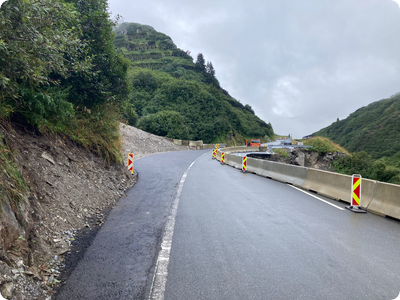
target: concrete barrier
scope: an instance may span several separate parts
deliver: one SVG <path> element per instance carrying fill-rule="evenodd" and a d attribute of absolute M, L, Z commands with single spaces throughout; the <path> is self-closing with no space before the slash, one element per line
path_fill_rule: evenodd
<path fill-rule="evenodd" d="M 241 146 L 243 147 L 238 146 L 240 147 L 231 147 L 225 148 L 225 153 L 233 153 L 250 152 L 258 152 L 259 150 L 259 148 L 257 147 L 249 147 Z"/>
<path fill-rule="evenodd" d="M 225 156 L 226 164 L 227 164 L 241 170 L 242 168 L 242 157 L 237 155 L 230 154 L 226 154 Z"/>
<path fill-rule="evenodd" d="M 182 140 L 174 139 L 173 138 L 173 143 L 179 146 L 183 145 L 182 144 Z"/>
<path fill-rule="evenodd" d="M 314 169 L 308 169 L 307 176 L 306 180 L 302 186 L 302 188 L 309 190 L 314 191 L 321 195 L 346 202 L 350 203 L 352 192 L 352 176 L 346 175 L 325 171 Z M 361 207 L 365 209 L 369 206 L 374 196 L 376 181 L 366 179 L 362 179 L 361 202 Z"/>
<path fill-rule="evenodd" d="M 276 180 L 289 183 L 303 188 L 307 190 L 314 191 L 321 195 L 334 199 L 350 203 L 352 192 L 352 176 L 325 171 L 280 163 L 263 160 L 247 158 L 247 171 Z M 390 184 L 367 179 L 362 179 L 361 200 L 361 207 L 369 211 L 380 215 L 393 217 L 400 220 L 400 185 Z M 220 149 L 217 152 L 217 160 L 221 161 L 221 153 L 225 151 L 226 164 L 230 165 L 238 169 L 242 169 L 242 157 L 231 153 L 244 152 L 248 152 L 248 148 L 244 147 L 230 147 L 232 148 Z"/>
<path fill-rule="evenodd" d="M 197 146 L 197 142 L 195 141 L 189 141 L 189 147 L 196 147 Z"/>
<path fill-rule="evenodd" d="M 304 167 L 290 165 L 282 163 L 274 162 L 263 160 L 248 158 L 247 161 L 247 171 L 266 177 L 271 178 L 275 180 L 301 187 L 306 180 L 307 174 L 308 169 Z"/>
<path fill-rule="evenodd" d="M 398 219 L 400 219 L 400 186 L 392 184 L 380 182 L 376 182 L 376 187 L 375 194 L 371 202 L 368 207 L 368 211 L 381 215 L 388 216 Z"/>

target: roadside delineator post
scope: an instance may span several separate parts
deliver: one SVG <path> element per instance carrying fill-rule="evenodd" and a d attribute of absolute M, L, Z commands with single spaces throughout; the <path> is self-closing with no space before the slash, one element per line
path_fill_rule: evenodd
<path fill-rule="evenodd" d="M 133 174 L 134 166 L 134 155 L 133 153 L 129 153 L 128 156 L 128 170 L 132 172 L 130 173 Z"/>
<path fill-rule="evenodd" d="M 354 174 L 353 176 L 352 174 L 352 180 L 351 197 L 350 206 L 346 206 L 346 209 L 350 210 L 357 213 L 366 213 L 366 211 L 362 209 L 361 208 L 361 194 L 362 180 L 362 176 L 358 174 Z"/>
<path fill-rule="evenodd" d="M 221 164 L 225 164 L 225 154 L 223 151 L 221 154 Z"/>
<path fill-rule="evenodd" d="M 217 149 L 213 149 L 212 154 L 212 159 L 216 159 L 216 157 Z"/>
<path fill-rule="evenodd" d="M 246 173 L 247 169 L 247 156 L 243 156 L 242 159 L 242 172 L 245 173 Z"/>

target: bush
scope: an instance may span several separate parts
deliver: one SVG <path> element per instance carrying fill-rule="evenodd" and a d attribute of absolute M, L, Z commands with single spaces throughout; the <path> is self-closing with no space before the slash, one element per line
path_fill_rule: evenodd
<path fill-rule="evenodd" d="M 344 148 L 337 144 L 336 144 L 327 138 L 319 137 L 314 137 L 303 141 L 304 145 L 313 146 L 312 150 L 316 151 L 320 154 L 331 153 L 337 152 L 348 153 Z"/>
<path fill-rule="evenodd" d="M 14 161 L 14 157 L 12 153 L 5 143 L 1 134 L 0 135 L 0 170 L 2 170 L 0 173 L 0 198 L 4 199 L 3 193 L 5 193 L 10 202 L 12 206 L 14 211 L 18 211 L 18 207 L 19 203 L 23 200 L 23 194 L 29 191 L 26 183 L 23 177 Z M 1 210 L 1 204 L 0 206 L 0 212 Z"/>
<path fill-rule="evenodd" d="M 333 162 L 336 171 L 343 174 L 351 175 L 356 174 L 360 174 L 364 178 L 381 181 L 383 182 L 398 183 L 399 179 L 400 170 L 392 167 L 387 167 L 383 161 L 377 161 L 373 159 L 371 155 L 368 155 L 365 151 L 361 151 L 352 155 L 346 156 L 339 159 Z"/>
<path fill-rule="evenodd" d="M 189 139 L 189 130 L 185 123 L 184 119 L 178 112 L 174 111 L 161 111 L 154 114 L 151 114 L 143 117 L 139 120 L 138 127 L 143 130 L 152 133 L 156 135 L 172 138 L 185 140 Z"/>

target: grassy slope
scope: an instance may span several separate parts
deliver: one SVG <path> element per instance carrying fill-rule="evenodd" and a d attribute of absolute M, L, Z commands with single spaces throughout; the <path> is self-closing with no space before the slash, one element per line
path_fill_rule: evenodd
<path fill-rule="evenodd" d="M 201 139 L 207 142 L 213 142 L 230 140 L 235 141 L 247 138 L 271 136 L 273 132 L 271 125 L 264 122 L 255 115 L 250 106 L 241 104 L 220 87 L 218 81 L 207 78 L 207 74 L 196 69 L 191 56 L 176 47 L 170 37 L 162 33 L 155 31 L 152 27 L 135 23 L 124 23 L 115 28 L 115 35 L 114 44 L 120 53 L 132 61 L 130 74 L 133 82 L 133 91 L 131 99 L 132 104 L 140 118 L 165 110 L 178 112 L 183 118 L 184 126 L 188 128 L 188 134 L 182 135 L 194 139 Z M 134 83 L 140 81 L 139 76 L 154 81 L 154 85 L 146 86 Z M 179 138 L 169 131 L 168 136 Z M 182 95 L 178 94 L 180 90 L 185 91 Z M 161 132 L 152 132 L 158 134 Z"/>
<path fill-rule="evenodd" d="M 313 135 L 327 137 L 339 144 L 351 152 L 365 151 L 375 159 L 380 159 L 396 167 L 400 167 L 400 94 L 391 98 L 378 101 L 359 109 L 353 113 L 346 119 L 333 123 L 329 126 L 318 131 Z"/>

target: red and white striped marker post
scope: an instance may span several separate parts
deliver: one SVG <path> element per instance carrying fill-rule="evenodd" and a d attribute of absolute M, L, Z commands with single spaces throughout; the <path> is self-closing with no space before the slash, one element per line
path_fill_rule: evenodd
<path fill-rule="evenodd" d="M 133 153 L 129 153 L 128 156 L 128 170 L 132 172 L 130 173 L 133 174 L 134 166 L 134 155 Z"/>
<path fill-rule="evenodd" d="M 242 171 L 244 174 L 247 170 L 247 156 L 243 156 L 242 161 Z"/>
<path fill-rule="evenodd" d="M 354 174 L 352 177 L 352 181 L 351 196 L 350 206 L 345 207 L 354 212 L 362 213 L 366 213 L 366 211 L 361 209 L 361 194 L 362 180 L 362 176 L 358 174 Z"/>

